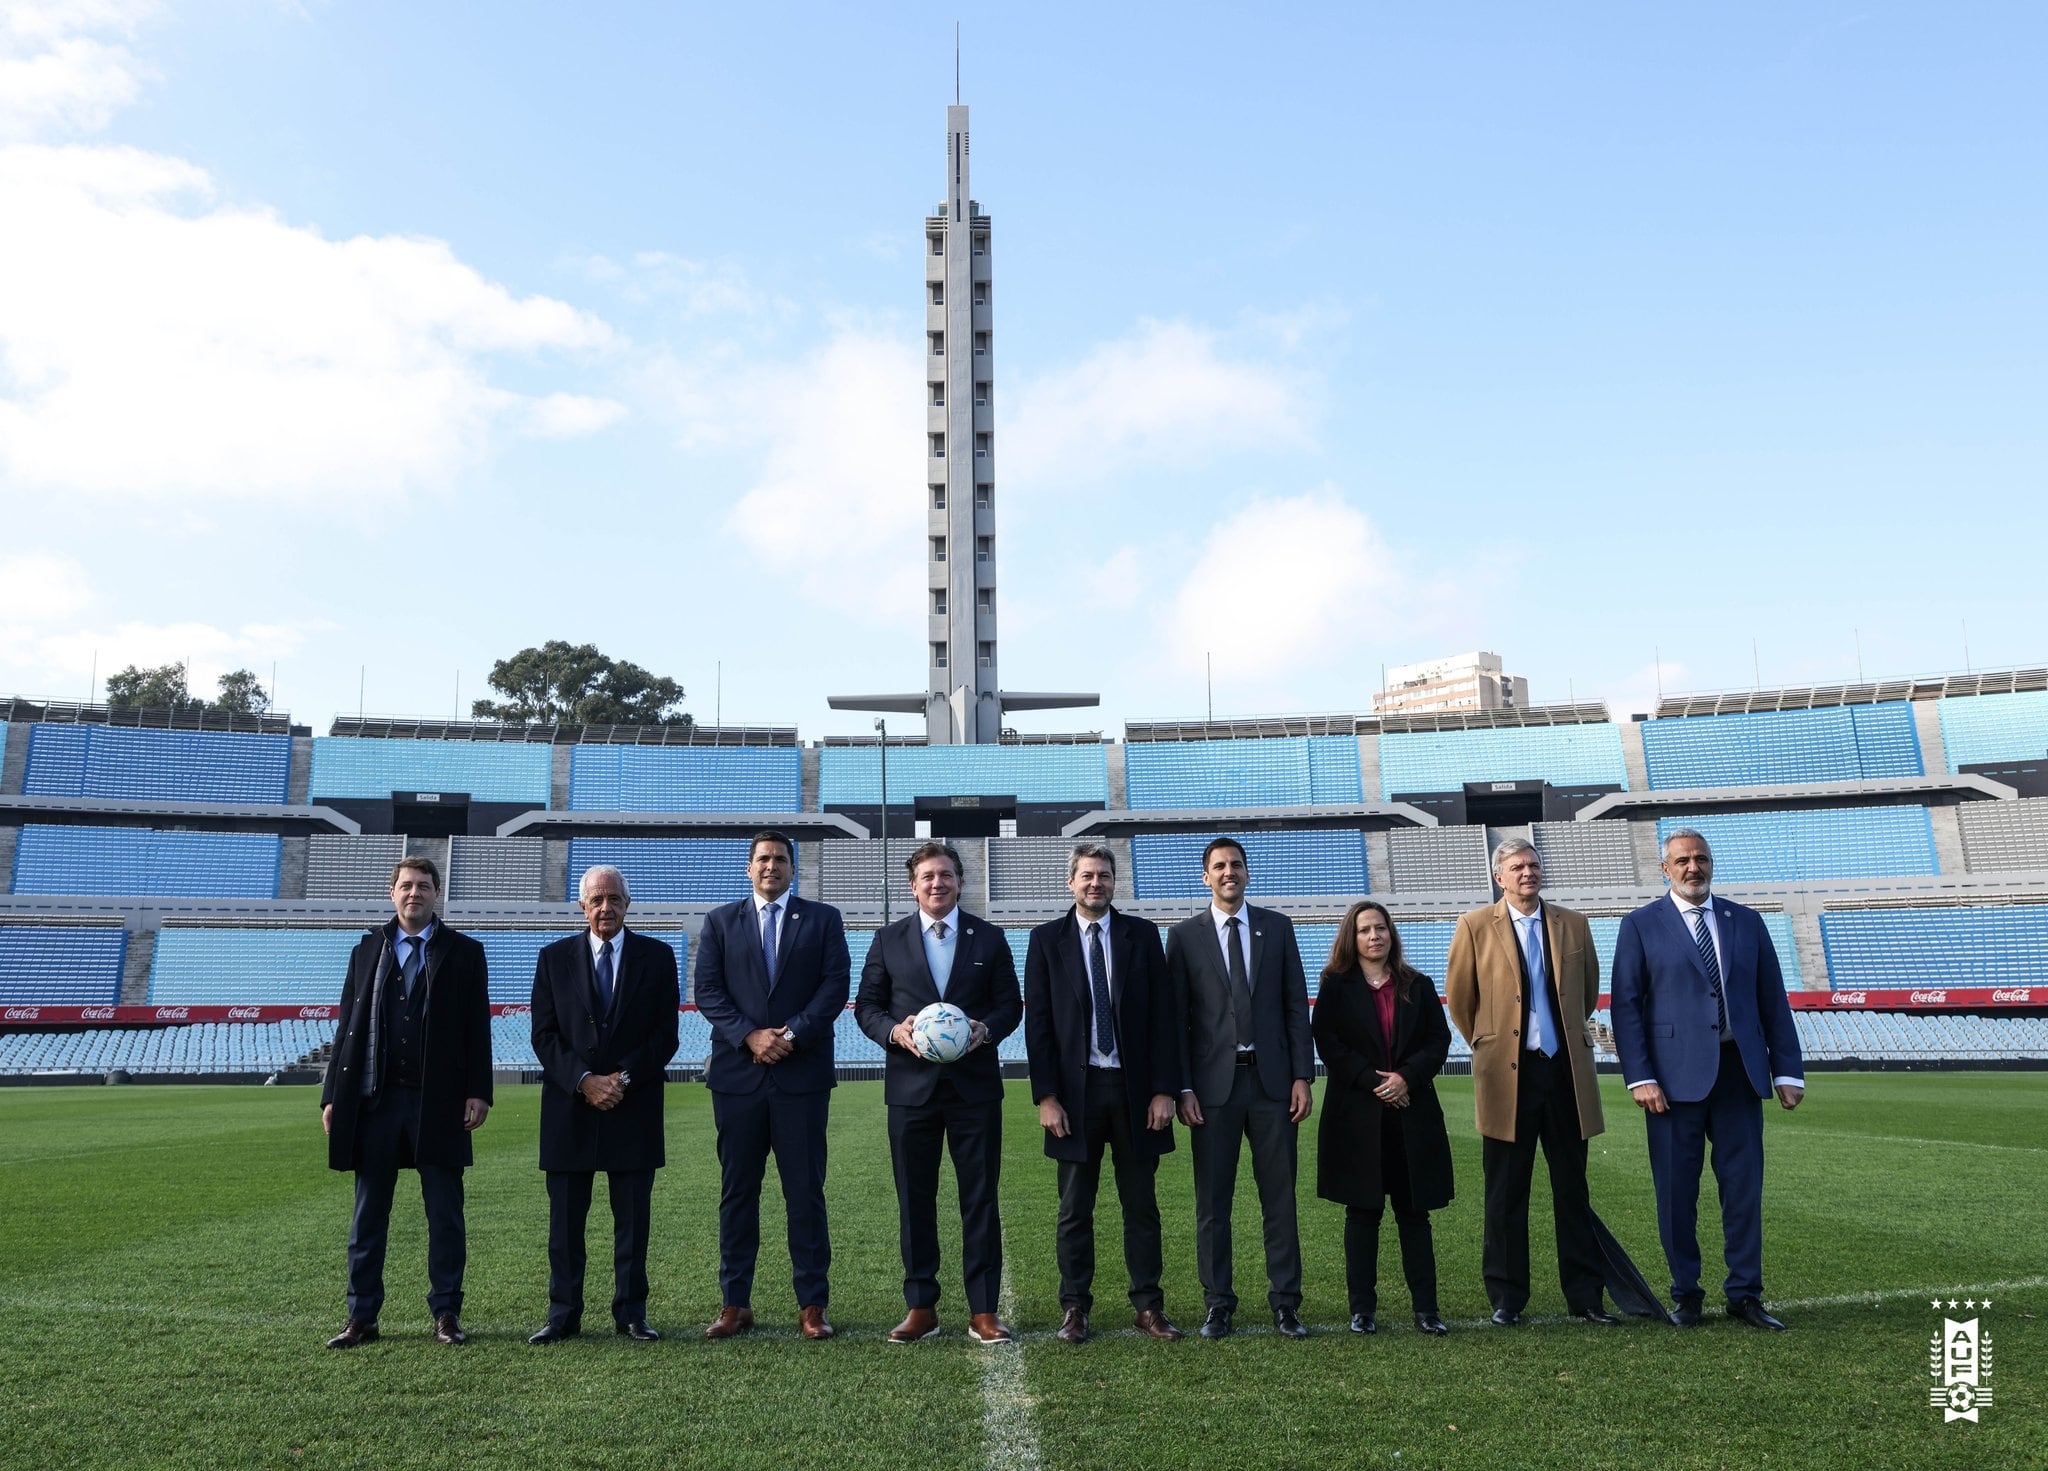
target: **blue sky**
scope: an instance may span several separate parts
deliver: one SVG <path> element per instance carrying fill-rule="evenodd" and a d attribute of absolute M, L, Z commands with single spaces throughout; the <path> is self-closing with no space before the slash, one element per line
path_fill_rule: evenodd
<path fill-rule="evenodd" d="M 2013 666 L 2047 660 L 2040 569 L 2048 494 L 2048 214 L 2039 174 L 2048 149 L 2048 13 L 2028 4 L 1300 7 L 1282 16 L 1197 5 L 853 8 L 0 0 L 0 483 L 0 693 L 82 699 L 93 671 L 189 656 L 199 684 L 238 664 L 275 674 L 280 703 L 320 730 L 339 711 L 440 715 L 480 694 L 492 660 L 551 636 L 586 641 L 681 679 L 700 718 L 798 724 L 807 737 L 868 725 L 824 708 L 827 693 L 914 689 L 921 679 L 921 219 L 940 195 L 955 16 L 974 131 L 974 192 L 993 219 L 1003 684 L 1103 692 L 1102 710 L 1017 717 L 1027 730 L 1201 714 L 1211 661 L 1217 714 L 1367 710 L 1382 665 L 1489 647 L 1545 701 L 1606 697 L 1620 716 L 1667 692 L 1839 680 L 1873 677 L 1964 668 Z"/>

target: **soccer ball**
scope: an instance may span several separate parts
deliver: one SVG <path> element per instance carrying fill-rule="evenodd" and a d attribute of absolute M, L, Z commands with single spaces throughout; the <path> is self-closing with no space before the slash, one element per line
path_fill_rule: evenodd
<path fill-rule="evenodd" d="M 955 1062 L 965 1055 L 971 1043 L 970 1019 L 960 1008 L 944 1002 L 936 1002 L 922 1009 L 912 1020 L 911 1047 L 923 1060 L 944 1064 Z"/>

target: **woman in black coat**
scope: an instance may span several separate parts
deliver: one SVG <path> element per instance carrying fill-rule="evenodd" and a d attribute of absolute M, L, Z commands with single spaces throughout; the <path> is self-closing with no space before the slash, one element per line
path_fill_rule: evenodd
<path fill-rule="evenodd" d="M 1368 899 L 1353 903 L 1343 920 L 1323 975 L 1313 1015 L 1313 1033 L 1328 1076 L 1320 1123 L 1317 1194 L 1346 1206 L 1345 1255 L 1353 1333 L 1375 1333 L 1377 1255 L 1384 1204 L 1391 1199 L 1417 1329 L 1441 1336 L 1446 1330 L 1439 1313 L 1433 1240 L 1428 1214 L 1454 1199 L 1452 1161 L 1444 1120 L 1432 1081 L 1445 1064 L 1450 1044 L 1449 1026 L 1433 983 L 1405 963 L 1397 931 L 1385 906 Z"/>

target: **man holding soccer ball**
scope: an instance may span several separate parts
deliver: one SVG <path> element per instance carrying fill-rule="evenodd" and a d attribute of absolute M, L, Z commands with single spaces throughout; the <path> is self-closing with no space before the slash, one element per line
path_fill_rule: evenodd
<path fill-rule="evenodd" d="M 918 911 L 877 931 L 868 954 L 854 1005 L 861 1030 L 885 1049 L 885 1101 L 898 1204 L 907 1316 L 888 1336 L 890 1343 L 909 1343 L 938 1334 L 939 1260 L 937 1197 L 942 1149 L 950 1151 L 961 1197 L 963 1264 L 971 1338 L 986 1344 L 1013 1342 L 1014 1334 L 996 1315 L 1003 1260 L 997 1195 L 1000 1169 L 1002 1084 L 995 1047 L 1021 1022 L 1022 998 L 1011 953 L 1001 930 L 957 906 L 963 868 L 957 850 L 936 840 L 915 848 L 906 865 Z M 937 1002 L 956 1008 L 968 1018 L 967 1050 L 951 1062 L 932 1060 L 950 1053 L 939 1017 L 930 1018 L 921 1035 L 916 1018 Z"/>

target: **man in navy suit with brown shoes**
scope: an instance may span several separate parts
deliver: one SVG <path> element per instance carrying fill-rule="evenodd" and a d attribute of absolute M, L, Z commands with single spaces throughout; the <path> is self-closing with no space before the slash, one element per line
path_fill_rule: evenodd
<path fill-rule="evenodd" d="M 708 915 L 698 942 L 693 997 L 713 1036 L 704 1078 L 712 1093 L 721 1179 L 719 1224 L 721 1309 L 704 1336 L 730 1339 L 753 1326 L 751 1292 L 760 1239 L 760 1193 L 770 1152 L 776 1160 L 784 1198 L 800 1333 L 808 1340 L 828 1339 L 835 1333 L 826 1315 L 831 1258 L 825 1195 L 828 1107 L 835 1082 L 834 1027 L 849 995 L 850 960 L 839 910 L 791 895 L 795 860 L 792 839 L 772 829 L 753 836 L 748 865 L 751 894 Z"/>
<path fill-rule="evenodd" d="M 996 1316 L 1002 1271 L 1002 1244 L 997 1192 L 1000 1171 L 1002 1081 L 995 1047 L 1020 1024 L 1022 1001 L 1011 953 L 1001 929 L 958 908 L 962 868 L 958 852 L 944 842 L 925 842 L 911 853 L 907 865 L 918 911 L 876 932 L 855 1002 L 856 1022 L 885 1052 L 885 1102 L 898 1202 L 907 1317 L 887 1336 L 892 1343 L 909 1343 L 937 1334 L 940 1254 L 936 1203 L 942 1149 L 950 1151 L 961 1201 L 963 1262 L 971 1338 L 985 1344 L 1010 1343 L 1015 1335 Z M 927 1061 L 911 1049 L 912 1020 L 922 1008 L 943 999 L 968 1015 L 973 1039 L 969 1052 L 950 1065 Z"/>

